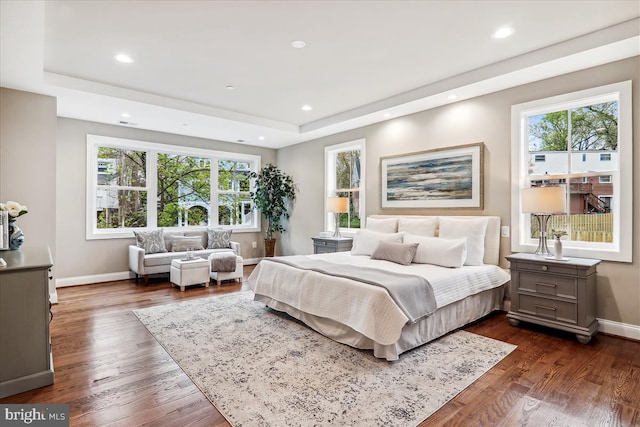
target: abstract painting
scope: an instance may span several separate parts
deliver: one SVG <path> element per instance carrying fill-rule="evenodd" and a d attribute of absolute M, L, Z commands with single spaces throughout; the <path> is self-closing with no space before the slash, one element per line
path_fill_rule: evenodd
<path fill-rule="evenodd" d="M 483 142 L 465 145 L 386 157 L 381 157 L 382 208 L 483 208 Z"/>

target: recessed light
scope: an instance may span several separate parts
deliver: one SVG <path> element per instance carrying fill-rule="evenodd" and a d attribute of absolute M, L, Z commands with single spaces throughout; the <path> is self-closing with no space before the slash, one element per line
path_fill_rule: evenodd
<path fill-rule="evenodd" d="M 305 41 L 297 40 L 290 43 L 293 48 L 300 49 L 304 48 L 306 45 Z"/>
<path fill-rule="evenodd" d="M 510 36 L 514 33 L 514 29 L 510 27 L 502 27 L 500 28 L 494 32 L 493 37 L 493 38 L 500 39 L 505 38 Z"/>
<path fill-rule="evenodd" d="M 303 105 L 302 108 L 303 111 L 311 111 L 312 109 L 313 108 L 309 105 Z"/>
<path fill-rule="evenodd" d="M 451 100 L 457 99 L 457 95 L 455 94 L 451 94 L 447 97 L 450 101 Z"/>
<path fill-rule="evenodd" d="M 132 63 L 135 61 L 129 55 L 122 53 L 121 53 L 114 56 L 114 59 L 122 63 Z"/>
<path fill-rule="evenodd" d="M 130 114 L 128 113 L 123 113 L 122 112 L 121 117 L 125 118 L 129 118 L 130 116 Z"/>
<path fill-rule="evenodd" d="M 265 140 L 265 137 L 263 136 L 260 136 L 259 135 L 258 140 L 262 141 Z"/>
<path fill-rule="evenodd" d="M 233 90 L 236 88 L 232 85 L 227 85 L 226 88 L 228 90 Z"/>

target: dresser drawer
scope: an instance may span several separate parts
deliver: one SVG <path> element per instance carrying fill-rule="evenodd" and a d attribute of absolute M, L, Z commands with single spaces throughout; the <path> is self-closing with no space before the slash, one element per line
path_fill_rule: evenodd
<path fill-rule="evenodd" d="M 578 270 L 576 266 L 570 265 L 560 265 L 556 263 L 533 262 L 519 261 L 517 265 L 518 270 L 523 270 L 536 272 L 537 271 L 552 274 L 577 275 Z"/>
<path fill-rule="evenodd" d="M 523 291 L 538 294 L 575 299 L 577 298 L 577 279 L 568 277 L 558 276 L 553 276 L 548 274 L 528 272 L 521 272 L 519 275 L 518 288 L 516 292 Z"/>
<path fill-rule="evenodd" d="M 550 319 L 568 323 L 577 323 L 577 304 L 572 302 L 561 301 L 524 294 L 518 295 L 518 312 L 536 316 L 540 318 Z"/>
<path fill-rule="evenodd" d="M 323 245 L 315 245 L 314 248 L 314 253 L 316 254 L 327 253 L 331 253 L 336 252 L 336 248 L 335 246 Z"/>

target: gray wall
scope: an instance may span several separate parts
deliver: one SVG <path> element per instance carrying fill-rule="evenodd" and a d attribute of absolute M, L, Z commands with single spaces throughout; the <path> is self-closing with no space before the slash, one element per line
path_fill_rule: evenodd
<path fill-rule="evenodd" d="M 56 161 L 58 166 L 57 181 L 58 218 L 56 226 L 59 246 L 57 265 L 59 279 L 73 277 L 114 273 L 128 271 L 128 245 L 134 243 L 134 239 L 85 240 L 86 182 L 86 135 L 90 134 L 224 151 L 257 155 L 262 156 L 262 163 L 275 162 L 276 150 L 258 147 L 150 131 L 71 119 L 58 118 Z M 263 256 L 262 233 L 233 233 L 232 239 L 241 243 L 243 258 L 254 258 Z M 252 249 L 252 241 L 258 242 L 257 249 Z"/>
<path fill-rule="evenodd" d="M 533 83 L 376 124 L 278 150 L 278 165 L 293 175 L 301 190 L 290 221 L 290 231 L 283 237 L 283 250 L 285 254 L 312 254 L 312 237 L 323 231 L 324 146 L 366 138 L 366 214 L 428 214 L 499 215 L 503 225 L 510 225 L 511 105 L 620 81 L 633 80 L 634 141 L 640 141 L 640 58 L 636 57 L 606 65 Z M 465 144 L 485 142 L 484 184 L 484 210 L 413 210 L 405 211 L 380 208 L 380 157 L 391 155 Z M 638 218 L 640 210 L 640 173 L 634 173 L 634 252 L 633 263 L 604 262 L 599 266 L 598 289 L 598 318 L 640 326 L 640 230 Z M 510 238 L 501 238 L 501 258 L 510 253 Z M 640 148 L 636 142 L 633 162 L 635 171 L 640 170 Z"/>
<path fill-rule="evenodd" d="M 57 119 L 56 99 L 52 97 L 4 88 L 0 88 L 0 203 L 12 200 L 27 206 L 29 212 L 17 219 L 17 225 L 23 230 L 25 237 L 24 246 L 49 246 L 55 262 L 56 248 L 56 164 L 55 160 Z M 55 291 L 55 284 L 50 282 L 50 292 Z"/>

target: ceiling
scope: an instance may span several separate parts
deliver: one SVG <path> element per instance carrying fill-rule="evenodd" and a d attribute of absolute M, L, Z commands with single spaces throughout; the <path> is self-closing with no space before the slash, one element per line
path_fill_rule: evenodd
<path fill-rule="evenodd" d="M 25 2 L 1 1 L 1 86 L 57 96 L 59 116 L 267 147 L 278 148 L 514 86 L 640 54 L 640 1 L 625 1 L 150 1 L 69 1 Z M 501 26 L 513 27 L 514 35 L 500 40 L 491 36 Z M 127 65 L 113 60 L 117 53 L 129 54 L 135 61 Z M 306 47 L 297 50 L 290 45 L 294 41 L 305 41 Z M 303 112 L 303 104 L 313 108 Z"/>

